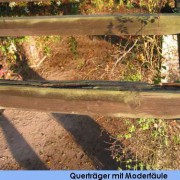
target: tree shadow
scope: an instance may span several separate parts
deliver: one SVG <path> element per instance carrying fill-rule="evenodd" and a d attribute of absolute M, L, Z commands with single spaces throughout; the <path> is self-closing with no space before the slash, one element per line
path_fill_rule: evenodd
<path fill-rule="evenodd" d="M 115 17 L 114 18 L 114 22 L 110 21 L 108 25 L 107 26 L 107 30 L 105 34 L 108 35 L 113 35 L 111 36 L 117 35 L 118 32 L 120 36 L 121 35 L 131 35 L 135 36 L 140 35 L 142 34 L 144 27 L 145 29 L 147 25 L 152 24 L 156 22 L 157 23 L 159 18 L 158 15 L 154 16 L 148 15 L 140 16 L 138 15 L 133 17 L 129 16 L 119 15 Z M 131 32 L 130 28 L 133 28 L 130 26 L 129 28 L 129 24 L 134 24 L 136 27 L 137 31 L 132 33 Z"/>
<path fill-rule="evenodd" d="M 101 127 L 95 120 L 88 116 L 80 115 L 61 114 L 57 113 L 52 113 L 52 115 L 58 123 L 66 129 L 66 130 L 73 138 L 76 143 L 81 146 L 86 155 L 90 158 L 95 168 L 99 170 L 117 170 L 118 168 L 122 170 L 132 170 L 136 167 L 138 169 L 140 169 L 139 165 L 140 161 L 136 159 L 134 154 L 129 150 L 126 153 L 126 155 L 123 154 L 123 149 L 126 148 L 122 143 L 113 137 L 112 136 L 109 132 Z M 120 161 L 116 161 L 118 157 L 122 157 Z M 129 160 L 133 160 L 130 163 Z M 130 167 L 128 166 L 126 165 L 130 165 Z M 146 167 L 143 168 L 146 169 Z"/>
<path fill-rule="evenodd" d="M 105 33 L 105 35 L 94 35 L 90 36 L 90 39 L 93 39 L 94 37 L 100 40 L 104 40 L 109 43 L 116 45 L 121 44 L 121 46 L 127 47 L 126 48 L 127 50 L 132 47 L 134 43 L 134 39 L 138 39 L 139 36 L 141 36 L 141 32 L 143 32 L 143 29 L 147 27 L 146 26 L 150 24 L 157 23 L 158 21 L 158 15 L 153 17 L 154 16 L 133 16 L 135 17 L 120 15 L 120 14 L 117 16 L 115 16 L 113 21 L 110 21 L 106 28 L 107 30 Z M 136 29 L 138 30 L 132 34 L 130 29 L 128 25 L 132 23 L 132 24 L 134 23 L 135 25 L 135 22 L 139 24 Z M 131 36 L 131 40 L 130 38 Z"/>
<path fill-rule="evenodd" d="M 16 69 L 15 73 L 17 73 L 21 76 L 23 80 L 39 80 L 44 81 L 44 79 L 30 67 L 29 66 L 28 61 L 23 48 L 22 47 L 18 45 L 18 51 L 16 53 L 17 61 L 15 66 L 17 66 L 13 68 Z"/>
<path fill-rule="evenodd" d="M 28 143 L 13 125 L 5 116 L 1 115 L 0 118 L 0 125 L 2 129 L 6 140 L 8 144 L 10 150 L 13 156 L 19 165 L 24 168 L 30 170 L 48 170 L 47 166 L 44 164 Z"/>
<path fill-rule="evenodd" d="M 91 160 L 92 161 L 95 168 L 103 170 L 110 170 L 117 169 L 118 165 L 118 164 L 115 159 L 112 158 L 110 150 L 109 151 L 112 141 L 111 135 L 105 130 L 103 132 L 102 129 L 99 124 L 96 123 L 92 118 L 88 116 L 78 115 L 63 114 L 53 113 L 53 117 L 56 119 L 59 124 L 65 128 L 67 132 L 71 134 L 76 143 L 80 145 L 85 153 Z"/>

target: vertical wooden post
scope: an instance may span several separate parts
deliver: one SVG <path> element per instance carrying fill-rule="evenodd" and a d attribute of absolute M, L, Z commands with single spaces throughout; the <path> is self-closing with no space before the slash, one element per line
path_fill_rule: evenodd
<path fill-rule="evenodd" d="M 179 59 L 179 69 L 180 67 L 180 34 L 177 34 L 178 49 Z"/>
<path fill-rule="evenodd" d="M 177 34 L 178 50 L 179 58 L 179 69 L 180 67 L 180 34 Z M 179 14 L 180 12 L 180 0 L 175 0 L 175 7 L 177 10 Z"/>
<path fill-rule="evenodd" d="M 175 0 L 175 9 L 176 7 L 179 11 L 180 9 L 180 0 Z"/>

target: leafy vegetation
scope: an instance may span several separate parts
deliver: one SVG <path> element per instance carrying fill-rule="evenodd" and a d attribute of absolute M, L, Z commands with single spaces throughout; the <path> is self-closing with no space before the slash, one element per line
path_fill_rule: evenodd
<path fill-rule="evenodd" d="M 78 54 L 77 51 L 77 42 L 75 38 L 76 37 L 70 36 L 69 39 L 69 46 L 70 50 L 74 56 L 76 59 Z"/>
<path fill-rule="evenodd" d="M 123 168 L 131 170 L 145 169 L 149 170 L 170 169 L 178 169 L 180 163 L 174 159 L 179 159 L 179 154 L 177 150 L 180 145 L 180 136 L 178 132 L 178 124 L 174 121 L 169 122 L 161 119 L 146 119 L 140 118 L 142 119 L 130 120 L 126 119 L 124 121 L 126 129 L 123 133 L 117 134 L 116 142 L 121 141 L 124 146 L 119 146 L 117 143 L 113 144 L 113 155 L 119 163 L 119 168 L 121 169 Z M 177 127 L 170 126 L 174 123 Z M 172 131 L 172 129 L 173 128 L 176 130 Z"/>
<path fill-rule="evenodd" d="M 22 16 L 43 15 L 52 15 L 73 14 L 83 14 L 104 13 L 121 12 L 121 13 L 125 12 L 125 13 L 130 11 L 128 10 L 139 9 L 142 11 L 150 12 L 151 13 L 158 12 L 160 11 L 162 7 L 166 6 L 167 7 L 174 7 L 174 1 L 172 0 L 165 0 L 161 1 L 157 0 L 91 0 L 93 1 L 85 0 L 64 0 L 50 1 L 46 0 L 48 1 L 32 2 L 16 2 L 4 3 L 0 3 L 0 16 Z"/>
<path fill-rule="evenodd" d="M 25 37 L 21 38 L 13 38 L 10 37 L 6 38 L 0 38 L 0 52 L 1 58 L 0 63 L 1 67 L 0 72 L 0 78 L 4 78 L 6 74 L 6 78 L 11 78 L 14 74 L 18 74 L 19 70 L 20 56 L 20 49 L 17 48 L 22 45 L 22 44 L 26 39 Z"/>

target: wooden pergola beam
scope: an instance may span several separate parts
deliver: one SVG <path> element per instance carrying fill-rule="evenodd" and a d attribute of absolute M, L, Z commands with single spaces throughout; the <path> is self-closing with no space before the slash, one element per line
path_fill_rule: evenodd
<path fill-rule="evenodd" d="M 13 36 L 50 35 L 112 35 L 157 35 L 176 34 L 180 33 L 180 14 L 179 13 L 175 14 L 144 14 L 126 15 L 122 14 L 112 15 L 88 15 L 52 16 L 20 17 L 0 17 L 0 36 Z"/>
<path fill-rule="evenodd" d="M 144 83 L 110 82 L 112 81 L 74 81 L 46 82 L 48 81 L 40 82 L 2 81 L 0 81 L 0 107 L 7 109 L 8 108 L 16 108 L 52 112 L 57 112 L 77 114 L 86 114 L 90 115 L 95 114 L 119 117 L 140 118 L 161 118 L 168 119 L 180 117 L 180 84 L 169 84 L 161 86 L 155 86 Z"/>

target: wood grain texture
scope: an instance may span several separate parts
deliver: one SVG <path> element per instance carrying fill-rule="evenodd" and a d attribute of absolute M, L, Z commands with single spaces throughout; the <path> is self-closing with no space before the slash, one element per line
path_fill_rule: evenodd
<path fill-rule="evenodd" d="M 88 114 L 90 115 L 95 114 L 120 117 L 138 118 L 161 118 L 168 119 L 180 117 L 180 86 L 177 84 L 167 84 L 163 86 L 154 86 L 149 84 L 143 83 L 114 82 L 108 81 L 78 81 L 48 82 L 30 82 L 4 81 L 0 81 L 0 107 L 5 108 L 17 108 L 53 112 L 59 112 L 77 114 Z"/>
<path fill-rule="evenodd" d="M 114 15 L 86 15 L 60 16 L 22 17 L 0 17 L 0 36 L 9 36 L 42 35 L 107 35 L 157 35 L 176 34 L 180 33 L 180 14 L 179 13 L 175 14 L 146 14 L 124 15 L 120 14 Z"/>

